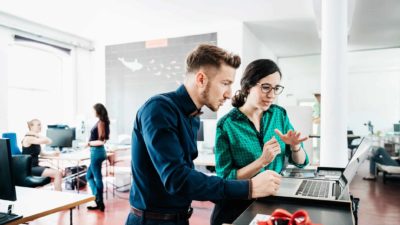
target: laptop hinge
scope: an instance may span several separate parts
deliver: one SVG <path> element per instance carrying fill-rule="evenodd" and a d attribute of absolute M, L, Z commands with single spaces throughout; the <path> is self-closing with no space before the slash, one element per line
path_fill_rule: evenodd
<path fill-rule="evenodd" d="M 341 187 L 339 181 L 336 181 L 334 185 L 335 186 L 335 190 L 334 195 L 337 200 L 338 200 L 341 194 Z"/>

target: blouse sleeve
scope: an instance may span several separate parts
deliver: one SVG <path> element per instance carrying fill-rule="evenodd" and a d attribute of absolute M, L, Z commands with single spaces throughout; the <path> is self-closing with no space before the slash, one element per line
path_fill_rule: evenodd
<path fill-rule="evenodd" d="M 233 165 L 233 159 L 232 154 L 230 148 L 230 144 L 228 136 L 226 131 L 224 131 L 222 124 L 218 124 L 216 134 L 216 142 L 214 152 L 215 152 L 216 168 L 217 175 L 225 179 L 237 179 L 237 170 Z"/>

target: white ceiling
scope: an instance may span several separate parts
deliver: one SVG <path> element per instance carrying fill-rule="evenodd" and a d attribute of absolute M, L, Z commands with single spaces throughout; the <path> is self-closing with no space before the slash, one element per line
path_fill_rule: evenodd
<path fill-rule="evenodd" d="M 168 0 L 109 0 L 58 0 L 2 0 L 0 7 L 1 11 L 61 30 L 81 36 L 103 43 L 117 43 L 175 36 L 180 34 L 199 33 L 231 23 L 244 22 L 247 27 L 279 57 L 314 54 L 318 54 L 320 49 L 314 5 L 317 0 L 251 0 L 247 1 L 239 0 Z M 352 24 L 349 34 L 349 49 L 352 50 L 400 47 L 400 0 L 350 0 L 355 2 Z"/>

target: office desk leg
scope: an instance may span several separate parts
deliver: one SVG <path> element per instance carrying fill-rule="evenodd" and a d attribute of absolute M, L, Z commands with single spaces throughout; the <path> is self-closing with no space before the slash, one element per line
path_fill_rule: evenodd
<path fill-rule="evenodd" d="M 357 198 L 352 195 L 350 195 L 350 196 L 352 203 L 352 210 L 355 222 L 355 225 L 358 225 L 358 212 L 359 208 L 360 198 Z"/>
<path fill-rule="evenodd" d="M 106 183 L 106 200 L 108 200 L 108 184 L 107 179 L 105 183 Z M 108 175 L 108 165 L 107 160 L 109 159 L 106 159 L 106 179 Z"/>
<path fill-rule="evenodd" d="M 79 168 L 79 162 L 78 160 L 77 167 L 77 180 L 76 178 L 77 184 L 77 192 L 79 195 L 80 188 L 79 183 L 80 185 L 80 178 L 79 174 L 80 176 L 79 171 L 80 173 Z"/>
<path fill-rule="evenodd" d="M 73 208 L 70 208 L 70 225 L 73 225 Z"/>

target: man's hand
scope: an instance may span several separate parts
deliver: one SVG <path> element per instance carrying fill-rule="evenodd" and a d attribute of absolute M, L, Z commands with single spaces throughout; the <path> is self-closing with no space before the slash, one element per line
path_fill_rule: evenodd
<path fill-rule="evenodd" d="M 281 175 L 280 175 L 274 171 L 270 170 L 268 170 L 259 174 L 251 179 L 252 184 L 252 188 L 251 193 L 252 198 L 256 198 L 268 196 L 273 195 L 275 195 L 279 189 L 281 181 Z"/>

